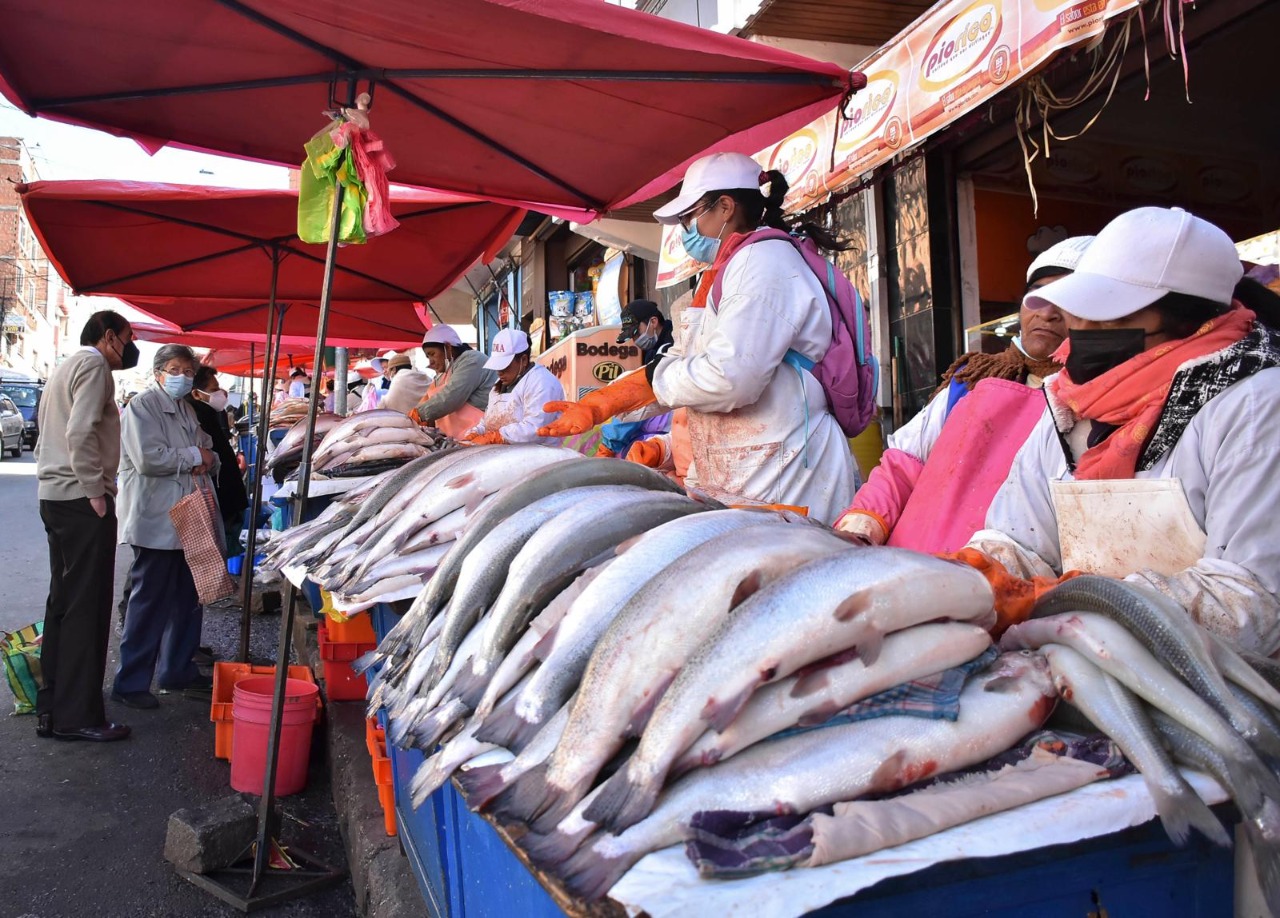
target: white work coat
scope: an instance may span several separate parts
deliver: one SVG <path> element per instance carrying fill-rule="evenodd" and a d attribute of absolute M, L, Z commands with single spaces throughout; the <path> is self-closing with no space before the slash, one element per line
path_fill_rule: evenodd
<path fill-rule="evenodd" d="M 767 240 L 742 248 L 722 269 L 721 303 L 708 306 L 656 368 L 651 385 L 660 403 L 669 408 L 688 408 L 688 426 L 693 460 L 688 481 L 718 497 L 743 497 L 759 502 L 807 507 L 812 518 L 831 524 L 850 503 L 858 484 L 857 473 L 845 435 L 827 408 L 825 393 L 813 374 L 782 362 L 789 349 L 816 362 L 824 356 L 833 337 L 830 310 L 824 290 L 795 248 L 784 240 Z"/>
<path fill-rule="evenodd" d="M 1228 388 L 1201 408 L 1174 446 L 1149 470 L 1136 472 L 1135 479 L 1180 479 L 1191 515 L 1206 535 L 1203 559 L 1191 567 L 1166 576 L 1146 569 L 1125 578 L 1152 586 L 1179 602 L 1202 625 L 1245 648 L 1268 654 L 1280 649 L 1280 476 L 1271 471 L 1280 446 L 1280 368 L 1266 369 Z M 1048 409 L 1015 459 L 1012 469 L 988 511 L 985 530 L 976 533 L 970 544 L 991 554 L 1021 575 L 1061 574 L 1062 565 L 1057 516 L 1051 494 L 1050 480 L 1072 480 L 1052 415 Z M 1162 533 L 1151 532 L 1151 539 L 1162 539 Z"/>
<path fill-rule="evenodd" d="M 559 380 L 542 365 L 534 363 L 509 392 L 499 392 L 497 387 L 491 390 L 484 418 L 472 431 L 480 433 L 500 431 L 506 443 L 540 443 L 557 446 L 562 442 L 560 438 L 537 436 L 537 430 L 553 421 L 559 414 L 544 412 L 543 407 L 548 401 L 564 401 L 564 389 Z"/>

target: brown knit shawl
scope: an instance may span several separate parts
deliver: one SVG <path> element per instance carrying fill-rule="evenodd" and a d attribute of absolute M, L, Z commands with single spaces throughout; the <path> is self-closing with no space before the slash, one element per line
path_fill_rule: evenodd
<path fill-rule="evenodd" d="M 1033 359 L 1026 356 L 1012 343 L 1004 352 L 993 354 L 978 352 L 969 352 L 956 359 L 943 375 L 941 384 L 935 394 L 947 389 L 953 378 L 963 382 L 970 391 L 978 381 L 988 378 L 1009 380 L 1025 384 L 1030 374 L 1042 378 L 1060 371 L 1062 367 L 1050 359 Z"/>

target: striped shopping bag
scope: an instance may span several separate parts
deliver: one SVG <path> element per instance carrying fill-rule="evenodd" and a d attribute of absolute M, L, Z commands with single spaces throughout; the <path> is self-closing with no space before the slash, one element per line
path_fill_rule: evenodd
<path fill-rule="evenodd" d="M 6 680 L 15 697 L 15 714 L 27 714 L 35 712 L 37 693 L 42 684 L 40 656 L 44 622 L 40 621 L 20 629 L 3 634 L 0 638 L 0 648 Z"/>

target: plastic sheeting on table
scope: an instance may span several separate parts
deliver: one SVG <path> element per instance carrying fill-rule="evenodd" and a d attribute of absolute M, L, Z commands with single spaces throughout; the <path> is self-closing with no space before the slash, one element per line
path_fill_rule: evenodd
<path fill-rule="evenodd" d="M 1072 792 L 978 820 L 903 845 L 850 860 L 814 868 L 800 868 L 729 881 L 701 880 L 679 844 L 646 856 L 614 886 L 608 895 L 633 914 L 646 913 L 653 918 L 703 913 L 722 915 L 766 915 L 776 918 L 801 915 L 868 888 L 884 879 L 906 875 L 946 861 L 1012 854 L 1107 835 L 1154 820 L 1156 808 L 1140 774 L 1096 783 Z M 1190 771 L 1183 773 L 1200 796 L 1211 805 L 1225 801 L 1229 795 L 1209 777 Z"/>
<path fill-rule="evenodd" d="M 373 476 L 328 479 L 313 478 L 308 489 L 308 497 L 332 496 L 347 493 L 370 481 Z M 297 491 L 297 480 L 284 481 L 275 492 L 273 496 L 281 498 L 293 498 Z"/>

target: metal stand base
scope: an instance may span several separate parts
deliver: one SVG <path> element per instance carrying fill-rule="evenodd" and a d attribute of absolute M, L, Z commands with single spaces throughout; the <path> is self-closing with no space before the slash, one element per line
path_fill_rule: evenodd
<path fill-rule="evenodd" d="M 292 869 L 267 868 L 255 885 L 253 850 L 251 845 L 233 866 L 207 874 L 197 874 L 178 869 L 178 874 L 217 898 L 246 914 L 305 896 L 340 883 L 347 875 L 346 870 L 330 867 L 297 848 L 290 848 L 288 856 L 302 866 Z"/>

